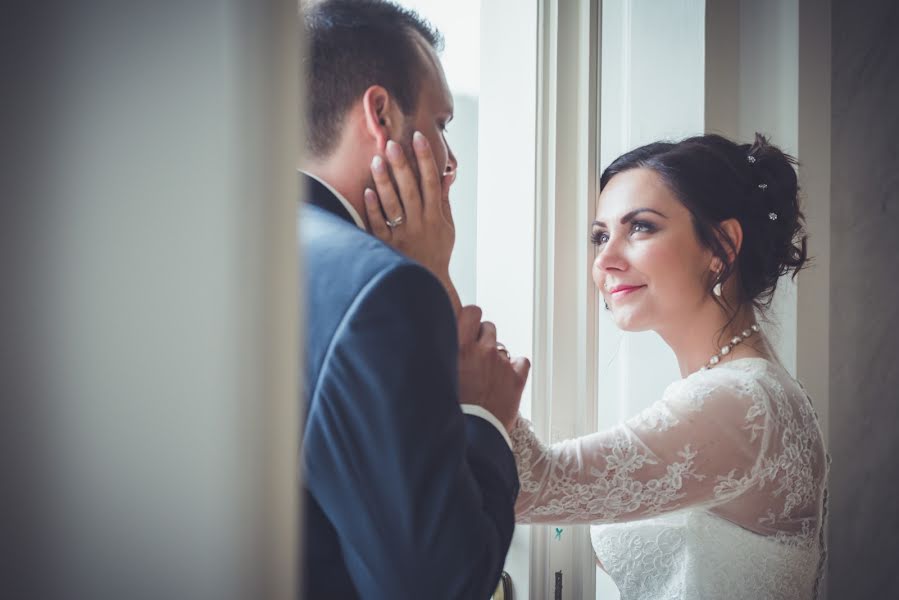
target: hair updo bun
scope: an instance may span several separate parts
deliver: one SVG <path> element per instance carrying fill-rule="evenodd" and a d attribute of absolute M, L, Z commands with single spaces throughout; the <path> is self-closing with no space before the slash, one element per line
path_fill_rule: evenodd
<path fill-rule="evenodd" d="M 764 135 L 756 133 L 754 142 L 740 147 L 746 152 L 752 178 L 760 192 L 755 207 L 767 212 L 759 220 L 764 226 L 752 227 L 748 233 L 741 219 L 744 230 L 744 242 L 738 266 L 746 293 L 752 298 L 761 298 L 765 306 L 769 305 L 779 277 L 791 273 L 793 277 L 807 264 L 807 236 L 804 230 L 804 216 L 800 208 L 798 179 L 795 168 L 798 164 L 796 159 L 770 144 Z"/>
<path fill-rule="evenodd" d="M 656 172 L 692 214 L 698 240 L 718 257 L 725 266 L 718 280 L 723 282 L 735 275 L 739 278 L 739 304 L 750 303 L 761 309 L 770 305 L 779 277 L 789 273 L 795 276 L 807 263 L 807 236 L 804 230 L 804 218 L 799 205 L 796 160 L 768 142 L 762 134 L 756 134 L 754 143 L 739 145 L 719 135 L 709 134 L 685 139 L 677 143 L 657 142 L 638 148 L 619 157 L 602 173 L 600 190 L 618 173 L 637 168 L 647 168 Z M 737 219 L 743 230 L 742 244 L 734 262 L 729 260 L 730 241 L 719 224 L 727 219 Z"/>

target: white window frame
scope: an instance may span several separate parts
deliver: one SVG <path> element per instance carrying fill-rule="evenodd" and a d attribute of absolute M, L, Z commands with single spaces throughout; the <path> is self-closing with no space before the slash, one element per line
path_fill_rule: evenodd
<path fill-rule="evenodd" d="M 573 0 L 569 2 L 539 1 L 538 52 L 537 182 L 534 324 L 535 333 L 532 419 L 537 434 L 542 440 L 556 441 L 596 431 L 595 387 L 597 295 L 588 275 L 594 254 L 588 236 L 598 192 L 599 33 L 600 25 L 599 0 Z M 587 598 L 595 596 L 595 567 L 588 526 L 533 526 L 530 583 L 533 597 L 554 597 L 555 574 L 561 570 L 563 596 L 569 598 Z"/>
<path fill-rule="evenodd" d="M 476 303 L 483 308 L 485 318 L 495 322 L 500 340 L 515 354 L 534 357 L 535 370 L 538 364 L 534 352 L 534 301 L 535 215 L 537 79 L 538 0 L 490 0 L 481 3 L 481 70 L 478 127 L 478 183 Z M 531 527 L 517 526 L 504 568 L 510 574 L 516 598 L 542 597 L 530 592 L 531 554 Z M 526 417 L 531 417 L 531 379 L 523 394 L 521 410 Z"/>

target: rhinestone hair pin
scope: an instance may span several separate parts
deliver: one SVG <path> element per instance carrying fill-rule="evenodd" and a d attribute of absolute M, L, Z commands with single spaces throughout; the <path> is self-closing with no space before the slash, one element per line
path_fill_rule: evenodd
<path fill-rule="evenodd" d="M 778 217 L 777 213 L 773 212 L 768 213 L 768 218 L 772 221 L 777 221 Z M 753 155 L 749 154 L 746 158 L 750 164 L 755 164 L 757 160 Z M 767 190 L 768 184 L 764 183 L 760 183 L 757 187 L 763 191 Z"/>

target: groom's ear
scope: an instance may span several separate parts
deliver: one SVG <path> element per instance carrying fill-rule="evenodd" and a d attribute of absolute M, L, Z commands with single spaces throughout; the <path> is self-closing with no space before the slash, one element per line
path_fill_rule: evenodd
<path fill-rule="evenodd" d="M 391 133 L 395 128 L 396 103 L 388 91 L 381 86 L 375 85 L 369 87 L 362 96 L 362 106 L 366 130 L 374 142 L 379 153 L 384 153 L 387 141 L 391 139 Z"/>

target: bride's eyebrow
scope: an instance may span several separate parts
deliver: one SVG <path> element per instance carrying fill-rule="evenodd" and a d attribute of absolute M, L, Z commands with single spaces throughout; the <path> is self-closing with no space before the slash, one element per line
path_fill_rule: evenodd
<path fill-rule="evenodd" d="M 622 217 L 620 221 L 621 224 L 625 224 L 633 220 L 638 214 L 645 212 L 649 212 L 657 215 L 663 218 L 667 219 L 668 217 L 662 213 L 654 209 L 648 208 L 640 208 L 629 212 Z M 593 222 L 592 226 L 595 227 L 607 228 L 606 223 L 598 220 Z"/>

